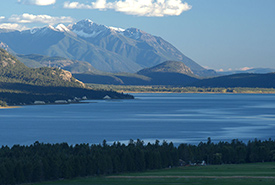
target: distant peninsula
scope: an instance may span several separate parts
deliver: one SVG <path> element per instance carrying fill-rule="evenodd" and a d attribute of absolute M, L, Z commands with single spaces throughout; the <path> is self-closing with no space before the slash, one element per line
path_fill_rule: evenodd
<path fill-rule="evenodd" d="M 0 106 L 5 107 L 5 106 L 26 105 L 56 103 L 66 103 L 77 102 L 84 99 L 103 99 L 107 96 L 111 99 L 134 99 L 132 95 L 103 90 L 94 90 L 73 77 L 71 73 L 62 69 L 45 67 L 39 68 L 31 68 L 27 67 L 13 56 L 3 49 L 0 49 Z"/>

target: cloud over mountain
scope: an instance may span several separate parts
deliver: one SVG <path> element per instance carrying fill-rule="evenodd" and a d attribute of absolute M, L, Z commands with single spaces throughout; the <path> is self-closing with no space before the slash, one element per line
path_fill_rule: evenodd
<path fill-rule="evenodd" d="M 37 15 L 26 13 L 25 13 L 21 15 L 14 14 L 10 16 L 12 17 L 6 18 L 2 16 L 0 18 L 0 23 L 2 23 L 0 26 L 1 28 L 1 26 L 6 28 L 15 29 L 16 26 L 18 28 L 16 29 L 22 30 L 21 28 L 19 29 L 20 25 L 18 24 L 22 24 L 39 23 L 48 24 L 52 25 L 60 23 L 71 23 L 75 20 L 73 18 L 65 16 L 58 17 L 54 17 L 49 15 Z M 22 28 L 25 26 L 21 26 Z"/>
<path fill-rule="evenodd" d="M 184 4 L 181 0 L 120 0 L 113 2 L 108 2 L 105 0 L 97 0 L 94 2 L 89 3 L 91 4 L 86 4 L 74 1 L 75 2 L 65 2 L 64 4 L 64 8 L 73 9 L 96 9 L 103 10 L 112 9 L 116 11 L 125 13 L 125 14 L 141 16 L 154 17 L 172 16 L 179 15 L 184 11 L 189 11 L 192 7 L 192 6 L 185 2 Z"/>
<path fill-rule="evenodd" d="M 20 30 L 20 31 L 28 29 L 27 27 L 17 24 L 7 23 L 2 23 L 4 24 L 0 24 L 0 29 L 7 29 L 16 30 Z"/>
<path fill-rule="evenodd" d="M 47 15 L 36 15 L 25 13 L 21 15 L 15 15 L 17 14 L 12 15 L 8 20 L 9 22 L 20 23 L 32 23 L 36 22 L 43 23 L 51 24 L 64 23 L 71 23 L 73 20 L 73 18 L 64 16 L 58 17 L 54 17 Z"/>
<path fill-rule="evenodd" d="M 33 5 L 44 6 L 51 5 L 56 3 L 56 0 L 18 0 L 18 3 L 23 4 Z"/>

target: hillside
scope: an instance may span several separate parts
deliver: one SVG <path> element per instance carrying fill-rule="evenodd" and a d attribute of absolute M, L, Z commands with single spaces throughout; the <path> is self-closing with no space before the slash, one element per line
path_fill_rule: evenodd
<path fill-rule="evenodd" d="M 102 84 L 123 85 L 173 85 L 184 86 L 194 82 L 198 80 L 194 74 L 189 67 L 185 66 L 182 62 L 167 61 L 151 68 L 147 68 L 140 71 L 136 74 L 126 73 L 93 73 L 77 74 L 73 74 L 74 77 L 86 83 Z"/>
<path fill-rule="evenodd" d="M 45 67 L 49 67 L 60 68 L 69 71 L 73 73 L 82 73 L 87 72 L 89 71 L 94 72 L 98 71 L 90 64 L 91 63 L 74 60 L 67 59 L 62 57 L 50 57 L 36 54 L 22 55 L 19 54 L 15 56 L 27 66 L 30 67 L 34 68 Z"/>
<path fill-rule="evenodd" d="M 245 74 L 235 74 L 226 76 L 214 77 L 216 78 L 203 79 L 194 83 L 193 83 L 189 86 L 202 87 L 248 87 L 255 88 L 253 87 L 264 88 L 275 88 L 275 73 L 261 74 L 256 74 L 250 73 L 252 74 L 243 73 Z"/>
<path fill-rule="evenodd" d="M 190 76 L 182 73 L 173 72 L 171 71 L 181 71 L 180 68 L 174 70 L 170 68 L 161 68 L 158 66 L 167 66 L 161 64 L 155 67 L 149 68 L 142 70 L 136 74 L 122 73 L 93 73 L 77 74 L 73 74 L 74 77 L 86 83 L 98 84 L 121 85 L 154 85 L 177 86 L 189 87 L 222 88 L 232 88 L 236 87 L 253 88 L 275 88 L 275 73 L 261 74 L 247 73 L 222 76 L 210 78 L 204 78 L 204 79 L 196 77 L 193 75 Z M 171 72 L 165 72 L 170 70 Z"/>
<path fill-rule="evenodd" d="M 148 84 L 151 80 L 152 79 L 146 76 L 130 73 L 97 73 L 87 72 L 89 73 L 73 74 L 73 75 L 76 79 L 80 79 L 79 80 L 84 82 L 85 83 L 103 84 L 122 85 L 144 85 Z"/>
<path fill-rule="evenodd" d="M 167 73 L 178 73 L 187 75 L 191 76 L 195 76 L 192 70 L 183 63 L 182 62 L 172 61 L 167 61 L 155 66 L 154 66 L 150 68 L 146 68 L 141 70 L 137 72 L 137 74 L 144 75 L 152 73 L 160 72 Z"/>
<path fill-rule="evenodd" d="M 0 30 L 0 41 L 4 43 L 15 52 L 19 54 L 38 54 L 48 56 L 59 56 L 73 60 L 84 61 L 88 62 L 94 67 L 99 70 L 107 72 L 136 72 L 142 69 L 154 66 L 164 61 L 170 60 L 181 61 L 193 71 L 195 75 L 204 76 L 212 76 L 215 72 L 207 70 L 186 56 L 171 44 L 160 37 L 154 36 L 139 29 L 135 28 L 121 29 L 98 24 L 97 24 L 87 19 L 68 26 L 59 25 L 55 27 L 51 26 L 22 31 L 12 30 Z"/>
<path fill-rule="evenodd" d="M 96 91 L 89 89 L 81 82 L 74 78 L 70 72 L 61 69 L 55 68 L 46 68 L 46 67 L 34 69 L 29 68 L 19 61 L 14 57 L 4 50 L 0 48 L 0 102 L 3 106 L 5 102 L 11 105 L 18 104 L 32 104 L 36 101 L 43 101 L 47 103 L 52 103 L 57 100 L 65 100 L 85 97 L 85 96 L 89 99 L 101 99 L 107 95 L 113 98 L 134 98 L 131 96 L 125 95 L 114 92 L 104 91 Z"/>
<path fill-rule="evenodd" d="M 3 49 L 0 49 L 0 82 L 9 83 L 22 83 L 34 85 L 47 86 L 53 86 L 76 87 L 85 87 L 85 85 L 81 82 L 72 77 L 71 73 L 67 71 L 55 68 L 44 68 L 32 69 L 27 67 L 22 63 Z"/>

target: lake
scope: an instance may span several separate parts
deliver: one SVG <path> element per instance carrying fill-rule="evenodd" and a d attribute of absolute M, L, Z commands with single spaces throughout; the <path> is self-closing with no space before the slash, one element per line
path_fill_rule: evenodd
<path fill-rule="evenodd" d="M 11 146 L 15 144 L 25 145 L 29 145 L 37 141 L 47 143 L 55 143 L 68 142 L 69 144 L 90 143 L 100 144 L 105 138 L 109 144 L 116 141 L 127 143 L 131 139 L 140 139 L 146 142 L 153 142 L 157 139 L 161 141 L 165 140 L 176 144 L 183 143 L 197 144 L 202 141 L 206 142 L 209 136 L 214 142 L 223 141 L 230 141 L 233 139 L 238 139 L 245 142 L 256 138 L 264 140 L 271 138 L 275 140 L 275 95 L 271 94 L 169 94 L 145 93 L 143 94 L 133 94 L 137 98 L 133 100 L 91 100 L 86 103 L 65 105 L 46 105 L 24 106 L 20 108 L 12 109 L 0 109 L 0 145 L 6 145 Z"/>

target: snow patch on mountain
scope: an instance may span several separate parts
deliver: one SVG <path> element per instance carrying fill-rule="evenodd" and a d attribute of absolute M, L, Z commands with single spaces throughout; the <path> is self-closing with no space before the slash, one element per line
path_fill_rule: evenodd
<path fill-rule="evenodd" d="M 58 31 L 63 32 L 69 32 L 70 31 L 65 25 L 61 24 L 58 25 L 58 27 L 57 25 L 55 29 Z"/>
<path fill-rule="evenodd" d="M 102 32 L 103 31 L 95 32 L 97 31 L 90 32 L 92 33 L 87 33 L 82 30 L 77 31 L 79 30 L 73 30 L 73 32 L 77 34 L 79 36 L 87 38 L 94 38 Z"/>
<path fill-rule="evenodd" d="M 119 32 L 124 32 L 126 30 L 122 28 L 119 28 L 110 26 L 107 28 L 111 28 L 109 29 Z"/>
<path fill-rule="evenodd" d="M 142 34 L 140 30 L 135 28 L 130 28 L 126 29 L 123 33 L 123 35 L 129 38 L 131 38 L 137 40 L 141 38 Z"/>
<path fill-rule="evenodd" d="M 29 30 L 31 34 L 34 34 L 42 28 L 34 28 Z"/>

